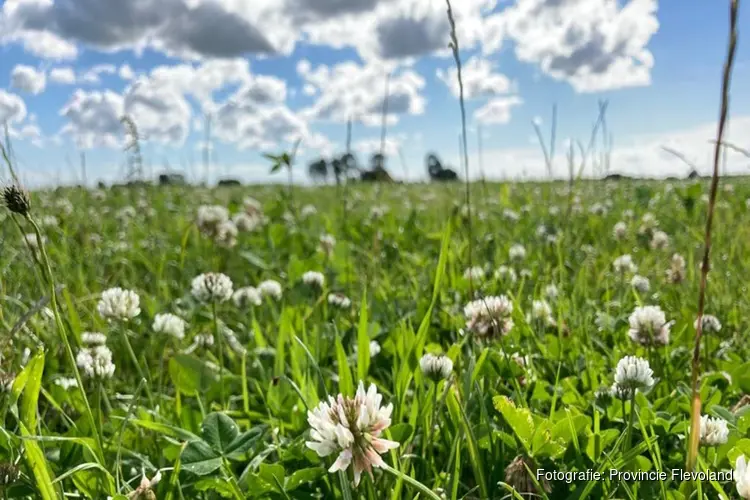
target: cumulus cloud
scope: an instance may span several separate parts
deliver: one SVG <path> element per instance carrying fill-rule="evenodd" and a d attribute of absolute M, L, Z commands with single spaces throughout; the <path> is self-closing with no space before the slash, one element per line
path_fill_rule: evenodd
<path fill-rule="evenodd" d="M 594 92 L 626 87 L 650 85 L 650 71 L 654 64 L 653 56 L 647 46 L 653 35 L 658 31 L 659 23 L 656 17 L 657 0 L 629 0 L 622 5 L 616 0 L 522 0 L 502 12 L 508 35 L 515 43 L 515 53 L 519 60 L 538 64 L 542 71 L 553 78 L 569 82 L 577 92 Z"/>
<path fill-rule="evenodd" d="M 393 66 L 375 63 L 364 65 L 353 62 L 346 62 L 330 67 L 322 64 L 312 69 L 307 61 L 298 65 L 298 73 L 319 95 L 312 106 L 303 110 L 303 114 L 313 120 L 344 122 L 351 118 L 368 126 L 377 126 L 381 123 L 386 95 L 386 80 L 389 72 L 393 72 L 388 82 L 388 123 L 396 124 L 400 114 L 418 115 L 424 112 L 426 104 L 424 97 L 420 93 L 425 85 L 425 80 L 412 69 L 394 70 Z"/>
<path fill-rule="evenodd" d="M 36 69 L 30 66 L 22 65 L 18 65 L 12 70 L 11 77 L 11 87 L 21 91 L 33 94 L 40 94 L 46 87 L 46 76 L 45 72 Z"/>
<path fill-rule="evenodd" d="M 507 76 L 495 72 L 493 64 L 488 60 L 475 56 L 467 61 L 462 67 L 462 77 L 464 88 L 464 97 L 468 99 L 485 98 L 510 93 L 515 90 L 511 81 Z M 457 69 L 453 66 L 447 70 L 437 69 L 437 75 L 449 88 L 454 97 L 460 96 L 457 74 Z"/>
<path fill-rule="evenodd" d="M 25 104 L 22 98 L 12 93 L 7 92 L 0 88 L 0 124 L 10 123 L 11 124 L 22 121 L 26 116 L 27 112 Z"/>
<path fill-rule="evenodd" d="M 512 108 L 520 105 L 524 102 L 519 96 L 511 96 L 509 97 L 499 97 L 491 99 L 483 106 L 475 111 L 474 118 L 479 122 L 485 124 L 505 124 L 510 121 Z"/>
<path fill-rule="evenodd" d="M 179 145 L 183 144 L 189 133 L 190 122 L 192 113 L 190 106 L 179 89 L 144 79 L 136 82 L 126 90 L 123 102 L 123 110 L 137 124 L 139 132 L 145 140 L 165 144 Z"/>
<path fill-rule="evenodd" d="M 81 81 L 85 83 L 93 85 L 97 85 L 101 84 L 101 75 L 110 75 L 115 74 L 117 70 L 116 66 L 109 64 L 101 64 L 92 67 L 82 74 Z"/>
<path fill-rule="evenodd" d="M 59 113 L 69 122 L 62 128 L 61 133 L 69 135 L 73 137 L 78 147 L 85 149 L 96 147 L 118 147 L 122 138 L 122 126 L 120 120 L 123 115 L 124 107 L 122 96 L 109 90 L 101 92 L 87 92 L 78 88 Z"/>
<path fill-rule="evenodd" d="M 54 83 L 68 85 L 74 84 L 76 81 L 76 77 L 75 72 L 72 67 L 67 66 L 65 67 L 57 67 L 50 70 L 49 77 L 50 81 Z"/>
<path fill-rule="evenodd" d="M 118 76 L 123 80 L 129 81 L 134 79 L 135 75 L 129 64 L 124 64 L 119 67 Z"/>

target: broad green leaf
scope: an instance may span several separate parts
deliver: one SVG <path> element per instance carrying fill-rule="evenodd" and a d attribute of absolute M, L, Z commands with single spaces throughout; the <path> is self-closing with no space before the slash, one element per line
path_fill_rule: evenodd
<path fill-rule="evenodd" d="M 201 440 L 189 442 L 182 452 L 180 457 L 182 469 L 193 473 L 200 476 L 207 475 L 215 471 L 220 468 L 222 464 L 222 457 L 206 443 Z"/>
<path fill-rule="evenodd" d="M 534 436 L 535 426 L 534 421 L 530 410 L 516 407 L 514 403 L 508 398 L 504 396 L 494 396 L 493 403 L 495 407 L 502 415 L 506 422 L 527 451 L 531 450 L 532 438 Z"/>
<path fill-rule="evenodd" d="M 217 494 L 224 498 L 233 498 L 234 494 L 232 488 L 226 480 L 212 477 L 208 478 L 204 478 L 196 482 L 194 486 L 198 491 L 208 492 Z"/>
<path fill-rule="evenodd" d="M 326 470 L 321 467 L 314 467 L 312 468 L 301 469 L 296 471 L 288 478 L 284 487 L 285 491 L 290 492 L 294 490 L 303 484 L 315 481 L 326 474 Z"/>
<path fill-rule="evenodd" d="M 239 435 L 239 428 L 232 418 L 223 413 L 215 412 L 206 416 L 202 424 L 201 433 L 202 439 L 219 454 L 223 456 L 230 445 Z"/>
<path fill-rule="evenodd" d="M 279 464 L 268 464 L 264 463 L 260 465 L 259 472 L 259 477 L 276 488 L 276 483 L 283 485 L 285 480 L 285 471 L 283 466 Z"/>

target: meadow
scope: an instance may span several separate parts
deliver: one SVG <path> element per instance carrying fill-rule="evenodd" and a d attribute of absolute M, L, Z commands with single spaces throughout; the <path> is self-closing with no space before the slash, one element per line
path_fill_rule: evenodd
<path fill-rule="evenodd" d="M 73 188 L 27 193 L 6 186 L 0 221 L 0 355 L 0 498 L 259 499 L 742 498 L 750 498 L 750 364 L 747 345 L 750 220 L 750 183 L 744 178 L 725 178 L 719 185 L 702 331 L 699 388 L 703 403 L 696 471 L 708 473 L 697 480 L 672 472 L 686 470 L 691 404 L 691 360 L 695 336 L 709 181 L 580 181 L 572 191 L 566 183 L 473 183 L 468 206 L 462 184 L 354 184 L 337 187 L 140 187 L 100 190 Z M 609 476 L 611 471 L 665 473 L 641 481 Z"/>

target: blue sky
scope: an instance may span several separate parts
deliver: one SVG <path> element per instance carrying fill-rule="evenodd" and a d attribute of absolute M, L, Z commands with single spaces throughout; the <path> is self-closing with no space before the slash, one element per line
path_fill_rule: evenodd
<path fill-rule="evenodd" d="M 166 164 L 201 180 L 205 115 L 212 116 L 210 181 L 230 175 L 254 182 L 272 181 L 260 153 L 288 149 L 298 137 L 303 141 L 299 179 L 309 160 L 343 151 L 347 116 L 355 117 L 353 144 L 362 163 L 379 148 L 381 111 L 387 73 L 391 72 L 388 138 L 389 168 L 395 177 L 424 178 L 424 154 L 435 150 L 448 164 L 457 165 L 460 119 L 452 57 L 446 47 L 448 39 L 444 0 L 191 0 L 0 0 L 0 119 L 9 123 L 18 162 L 29 185 L 79 181 L 79 152 L 86 151 L 89 182 L 121 177 L 124 164 L 122 114 L 131 116 L 144 137 L 143 150 L 148 172 L 160 173 Z M 673 147 L 707 171 L 717 114 L 721 68 L 726 48 L 729 1 L 583 0 L 463 0 L 455 6 L 466 84 L 471 176 L 478 175 L 477 126 L 482 124 L 484 174 L 494 178 L 544 175 L 545 169 L 531 122 L 537 120 L 547 132 L 553 103 L 558 107 L 558 151 L 568 139 L 587 141 L 601 99 L 609 100 L 607 122 L 614 139 L 611 169 L 650 176 L 684 174 L 686 166 L 660 149 L 662 145 Z M 740 146 L 750 148 L 750 93 L 740 90 L 750 88 L 750 48 L 741 35 L 734 81 L 730 138 Z M 728 164 L 731 171 L 747 173 L 750 161 L 734 154 Z M 555 163 L 555 175 L 566 175 L 562 154 Z M 738 25 L 750 26 L 750 9 L 744 8 Z M 602 172 L 592 165 L 590 176 Z"/>

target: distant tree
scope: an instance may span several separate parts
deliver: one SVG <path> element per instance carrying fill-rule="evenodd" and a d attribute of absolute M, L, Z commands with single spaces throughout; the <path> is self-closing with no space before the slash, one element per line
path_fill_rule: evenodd
<path fill-rule="evenodd" d="M 316 161 L 309 164 L 308 169 L 308 173 L 311 178 L 315 181 L 326 183 L 328 176 L 328 163 L 325 159 L 321 158 Z"/>

